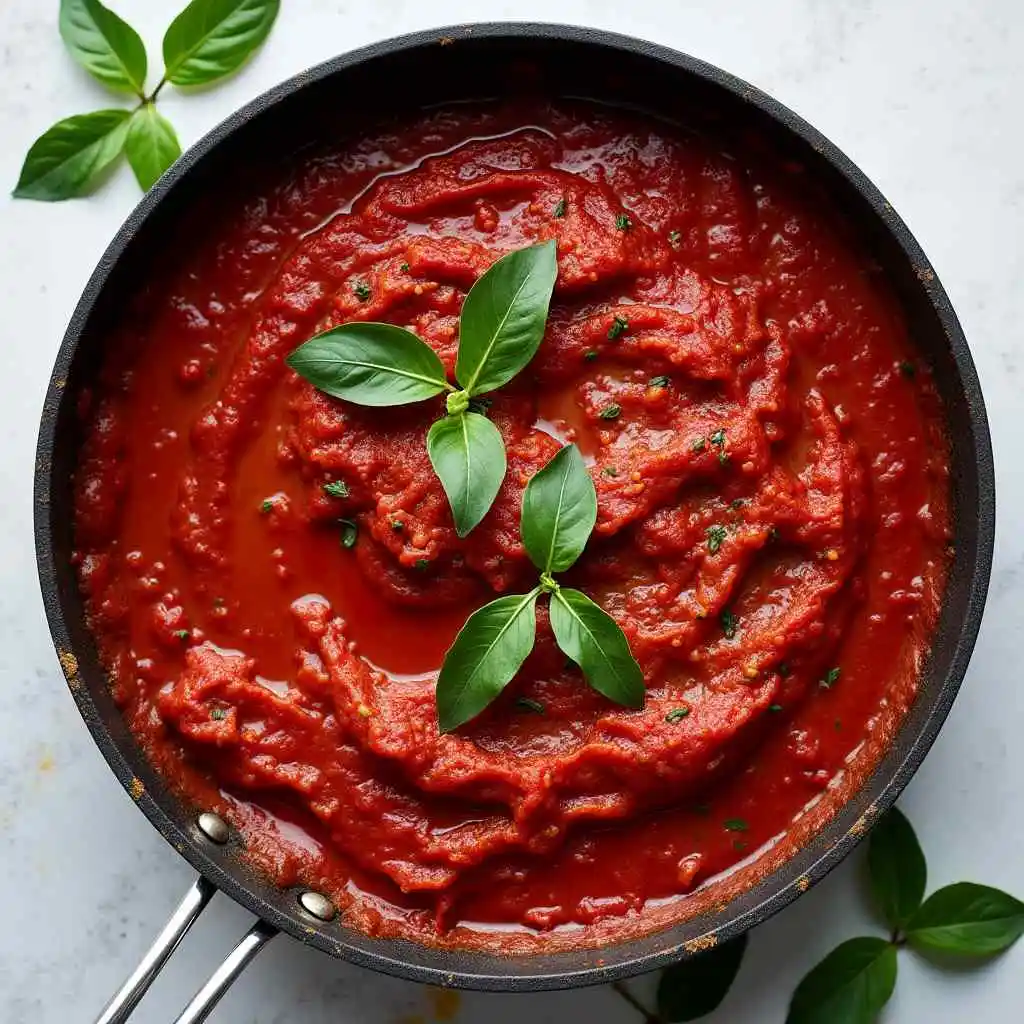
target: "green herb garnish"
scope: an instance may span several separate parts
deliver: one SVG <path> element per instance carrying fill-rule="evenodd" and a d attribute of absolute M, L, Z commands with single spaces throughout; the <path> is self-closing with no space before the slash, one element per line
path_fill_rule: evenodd
<path fill-rule="evenodd" d="M 668 235 L 668 241 L 673 248 L 679 247 L 678 246 L 681 236 L 680 232 L 673 228 Z"/>
<path fill-rule="evenodd" d="M 624 231 L 629 230 L 632 226 L 632 222 L 628 215 L 621 213 L 616 218 L 615 225 L 617 230 Z"/>
<path fill-rule="evenodd" d="M 828 670 L 823 678 L 819 682 L 819 686 L 824 689 L 829 689 L 839 680 L 841 673 L 841 668 L 837 667 L 833 667 Z"/>
<path fill-rule="evenodd" d="M 899 364 L 899 369 L 902 375 L 908 378 L 913 378 L 916 374 L 916 368 L 913 363 L 906 361 L 901 361 Z"/>
<path fill-rule="evenodd" d="M 350 493 L 347 484 L 343 481 L 339 480 L 337 481 L 331 481 L 324 484 L 322 489 L 328 495 L 332 497 L 341 499 L 348 498 Z"/>
<path fill-rule="evenodd" d="M 748 823 L 743 818 L 728 818 L 723 823 L 723 827 L 729 831 L 743 832 L 749 829 Z"/>
<path fill-rule="evenodd" d="M 353 290 L 357 297 L 362 301 L 368 300 L 372 296 L 372 291 L 369 285 L 364 281 L 359 281 L 353 286 Z"/>
<path fill-rule="evenodd" d="M 440 731 L 449 732 L 475 717 L 496 698 L 520 668 L 535 643 L 535 605 L 541 594 L 550 595 L 550 624 L 559 648 L 580 667 L 588 684 L 610 699 L 630 707 L 642 707 L 644 696 L 643 675 L 617 622 L 582 592 L 560 586 L 552 576 L 571 567 L 581 555 L 597 520 L 597 504 L 595 487 L 576 445 L 567 445 L 531 478 L 524 492 L 520 528 L 523 545 L 540 574 L 540 582 L 526 595 L 507 595 L 484 606 L 471 616 L 447 653 L 437 681 L 436 696 Z"/>
<path fill-rule="evenodd" d="M 341 528 L 340 541 L 342 547 L 349 549 L 353 548 L 357 540 L 358 530 L 357 524 L 353 520 L 347 519 L 343 519 L 338 522 Z"/>
<path fill-rule="evenodd" d="M 727 609 L 722 611 L 720 617 L 720 621 L 724 636 L 728 639 L 734 638 L 737 630 L 738 619 L 732 611 Z"/>
<path fill-rule="evenodd" d="M 708 551 L 712 554 L 717 553 L 721 547 L 727 536 L 727 528 L 721 525 L 716 524 L 707 528 L 706 533 Z"/>
<path fill-rule="evenodd" d="M 650 379 L 649 386 L 655 387 L 666 388 L 671 385 L 671 378 L 666 375 L 659 375 Z"/>
<path fill-rule="evenodd" d="M 710 435 L 709 439 L 714 446 L 722 446 L 725 442 L 726 433 L 724 428 L 719 428 Z"/>
<path fill-rule="evenodd" d="M 615 340 L 628 330 L 629 326 L 628 319 L 619 315 L 615 315 L 607 333 L 608 339 Z"/>
<path fill-rule="evenodd" d="M 270 513 L 273 509 L 274 505 L 272 500 L 268 498 L 262 501 L 260 507 L 261 514 L 265 515 Z"/>
<path fill-rule="evenodd" d="M 696 453 L 702 453 L 706 448 L 707 443 L 705 438 L 701 437 L 694 441 L 691 447 L 691 450 Z"/>
<path fill-rule="evenodd" d="M 598 352 L 593 349 L 588 349 L 584 354 L 583 358 L 587 361 L 591 361 L 596 360 L 598 356 Z"/>
<path fill-rule="evenodd" d="M 669 711 L 665 716 L 665 720 L 667 723 L 674 724 L 689 716 L 692 710 L 688 707 L 681 707 Z"/>
<path fill-rule="evenodd" d="M 515 700 L 515 705 L 531 712 L 542 715 L 545 714 L 545 708 L 543 704 L 533 699 L 526 697 L 520 697 Z"/>
<path fill-rule="evenodd" d="M 217 707 L 212 709 L 210 712 L 210 718 L 217 721 L 224 720 L 227 716 L 227 712 L 225 709 Z"/>
<path fill-rule="evenodd" d="M 567 201 L 564 197 L 559 199 L 554 208 L 553 212 L 554 218 L 562 218 L 565 216 L 567 209 Z"/>
<path fill-rule="evenodd" d="M 189 629 L 180 629 L 175 631 L 173 635 L 179 640 L 183 642 L 191 638 L 191 633 Z"/>
<path fill-rule="evenodd" d="M 604 407 L 599 413 L 599 417 L 604 420 L 613 420 L 618 418 L 621 413 L 621 407 L 615 402 Z"/>

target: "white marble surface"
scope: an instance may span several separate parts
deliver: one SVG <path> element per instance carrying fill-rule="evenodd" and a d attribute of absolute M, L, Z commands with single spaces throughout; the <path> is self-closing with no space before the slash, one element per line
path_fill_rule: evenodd
<path fill-rule="evenodd" d="M 242 74 L 203 95 L 183 97 L 169 89 L 160 101 L 186 143 L 194 141 L 242 103 L 289 75 L 336 53 L 399 32 L 465 20 L 532 19 L 590 24 L 657 40 L 725 67 L 777 96 L 817 125 L 863 167 L 907 220 L 938 270 L 963 321 L 983 382 L 993 429 L 1001 511 L 989 608 L 967 682 L 938 743 L 901 802 L 924 840 L 935 885 L 968 877 L 1024 894 L 1024 827 L 1018 787 L 1024 780 L 1024 686 L 1019 676 L 1019 606 L 1024 597 L 1024 533 L 1014 514 L 1024 500 L 1024 446 L 1020 441 L 1020 385 L 1024 362 L 1020 309 L 1024 264 L 1024 148 L 1019 104 L 1024 88 L 1024 7 L 1016 0 L 760 0 L 629 0 L 434 0 L 429 4 L 384 0 L 358 5 L 335 0 L 288 0 L 268 46 Z M 46 631 L 33 562 L 30 489 L 37 417 L 52 359 L 77 297 L 102 250 L 138 197 L 126 168 L 101 194 L 85 202 L 47 205 L 0 200 L 0 682 L 0 1020 L 8 1024 L 88 1024 L 187 886 L 191 874 L 124 796 L 93 746 L 67 693 Z M 220 1024 L 397 1024 L 404 1015 L 444 1018 L 426 989 L 366 973 L 280 939 L 225 999 L 213 1018 Z M 64 53 L 56 29 L 57 0 L 5 0 L 0 6 L 0 188 L 7 193 L 30 141 L 59 117 L 110 103 Z M 791 989 L 809 967 L 841 939 L 873 928 L 860 883 L 862 858 L 856 855 L 821 885 L 754 934 L 741 978 L 716 1019 L 731 1024 L 782 1023 Z M 971 971 L 943 973 L 905 954 L 896 995 L 884 1017 L 889 1022 L 1019 1021 L 1024 994 L 1024 946 L 996 963 Z M 136 1014 L 139 1024 L 170 1022 L 201 977 L 247 925 L 246 915 L 220 896 Z M 511 1022 L 527 1014 L 538 1024 L 581 1017 L 625 1024 L 638 1018 L 612 991 L 599 990 L 532 996 L 465 995 L 456 1018 L 465 1024 Z M 155 64 L 162 31 L 184 0 L 109 0 L 144 33 Z"/>

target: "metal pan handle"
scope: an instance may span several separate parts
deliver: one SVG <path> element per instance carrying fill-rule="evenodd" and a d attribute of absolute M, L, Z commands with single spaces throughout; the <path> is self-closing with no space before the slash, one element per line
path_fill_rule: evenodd
<path fill-rule="evenodd" d="M 166 962 L 215 893 L 217 889 L 201 875 L 193 883 L 163 929 L 139 963 L 112 998 L 96 1020 L 96 1024 L 124 1024 L 127 1020 Z"/>
<path fill-rule="evenodd" d="M 201 876 L 196 879 L 150 948 L 98 1017 L 95 1024 L 125 1024 L 136 1007 L 169 958 L 217 891 L 212 883 Z M 233 982 L 266 944 L 278 934 L 277 930 L 263 921 L 257 921 L 215 971 L 178 1018 L 175 1024 L 199 1024 L 204 1021 Z"/>

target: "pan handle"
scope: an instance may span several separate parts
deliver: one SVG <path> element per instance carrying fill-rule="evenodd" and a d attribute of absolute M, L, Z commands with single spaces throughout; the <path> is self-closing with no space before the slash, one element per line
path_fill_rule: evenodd
<path fill-rule="evenodd" d="M 125 1024 L 136 1007 L 171 955 L 216 892 L 216 887 L 200 875 L 192 885 L 150 948 L 96 1020 L 96 1024 Z M 277 929 L 262 921 L 257 921 L 215 971 L 178 1018 L 175 1024 L 199 1024 L 204 1021 L 233 982 L 266 944 L 278 934 Z"/>
<path fill-rule="evenodd" d="M 217 890 L 209 881 L 200 875 L 191 886 L 165 926 L 133 972 L 129 976 L 98 1017 L 95 1024 L 125 1024 L 131 1014 L 166 962 Z"/>
<path fill-rule="evenodd" d="M 174 1024 L 202 1024 L 230 986 L 267 943 L 279 933 L 276 928 L 259 919 L 217 968 L 176 1020 Z"/>

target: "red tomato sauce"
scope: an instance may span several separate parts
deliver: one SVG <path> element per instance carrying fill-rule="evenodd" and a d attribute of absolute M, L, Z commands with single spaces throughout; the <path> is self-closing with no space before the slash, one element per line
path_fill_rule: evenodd
<path fill-rule="evenodd" d="M 854 232 L 800 167 L 751 140 L 728 140 L 594 107 L 565 106 L 440 111 L 404 128 L 294 159 L 275 182 L 211 201 L 167 247 L 171 257 L 125 315 L 96 388 L 81 403 L 89 429 L 76 482 L 76 560 L 98 646 L 130 728 L 157 768 L 188 801 L 223 812 L 241 834 L 247 856 L 281 885 L 309 884 L 334 896 L 349 923 L 373 933 L 455 945 L 528 949 L 590 944 L 686 916 L 745 870 L 748 884 L 829 815 L 872 766 L 910 703 L 940 604 L 948 561 L 948 450 L 929 368 L 915 356 L 899 306 Z M 461 540 L 423 445 L 442 400 L 396 409 L 362 409 L 322 395 L 284 366 L 285 356 L 318 331 L 350 320 L 382 320 L 414 328 L 453 371 L 460 306 L 470 285 L 503 252 L 554 237 L 560 271 L 544 342 L 529 368 L 493 397 L 488 413 L 507 443 L 509 471 L 491 513 Z M 598 490 L 599 518 L 591 544 L 564 580 L 587 591 L 619 621 L 646 676 L 646 707 L 631 712 L 600 697 L 556 649 L 541 608 L 536 649 L 506 692 L 479 718 L 452 735 L 438 735 L 432 688 L 444 653 L 471 610 L 497 595 L 530 586 L 535 575 L 519 542 L 518 515 L 524 484 L 567 439 L 581 445 Z"/>

